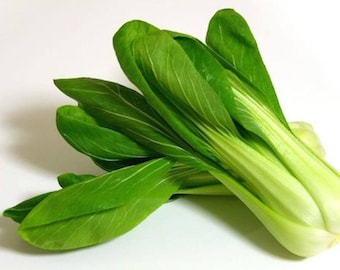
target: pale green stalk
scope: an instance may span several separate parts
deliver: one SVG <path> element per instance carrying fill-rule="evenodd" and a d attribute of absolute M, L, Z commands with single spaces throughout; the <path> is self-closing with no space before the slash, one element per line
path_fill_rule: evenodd
<path fill-rule="evenodd" d="M 324 161 L 317 156 L 309 149 L 288 130 L 281 124 L 271 112 L 254 98 L 250 97 L 248 92 L 244 91 L 248 86 L 237 78 L 232 72 L 229 72 L 229 80 L 234 94 L 242 111 L 247 113 L 247 117 L 256 124 L 258 130 L 258 134 L 270 145 L 282 162 L 298 180 L 308 192 L 320 209 L 323 218 L 325 223 L 325 228 L 331 232 L 336 233 L 340 233 L 340 201 L 339 197 L 340 191 L 340 179 L 339 174 Z"/>

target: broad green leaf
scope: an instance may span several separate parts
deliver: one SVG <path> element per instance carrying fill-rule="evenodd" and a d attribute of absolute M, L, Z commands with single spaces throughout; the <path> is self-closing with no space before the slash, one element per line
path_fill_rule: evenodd
<path fill-rule="evenodd" d="M 234 112 L 235 103 L 234 98 L 227 76 L 225 69 L 217 59 L 212 54 L 211 49 L 195 38 L 184 34 L 171 32 L 173 38 L 182 48 L 192 63 L 192 64 L 202 77 L 217 94 L 223 103 L 228 112 Z M 232 127 L 233 123 L 228 124 Z"/>
<path fill-rule="evenodd" d="M 157 28 L 143 21 L 136 20 L 124 24 L 115 34 L 113 38 L 113 43 L 116 54 L 122 68 L 126 75 L 143 93 L 147 101 L 170 126 L 174 130 L 181 130 L 181 137 L 188 142 L 189 141 L 193 149 L 190 149 L 187 144 L 183 146 L 178 140 L 174 142 L 190 152 L 192 156 L 203 158 L 199 153 L 204 153 L 209 157 L 209 152 L 205 146 L 203 141 L 200 137 L 199 133 L 193 124 L 182 117 L 183 112 L 174 107 L 167 102 L 167 98 L 159 94 L 156 94 L 154 87 L 146 80 L 140 70 L 140 68 L 135 61 L 135 56 L 134 45 L 137 41 L 150 34 L 160 32 Z"/>
<path fill-rule="evenodd" d="M 67 105 L 60 107 L 57 111 L 56 122 L 58 130 L 65 140 L 77 150 L 93 158 L 110 161 L 109 160 L 136 158 L 155 157 L 156 153 L 150 151 L 143 147 L 142 147 L 125 135 L 111 129 L 100 126 L 95 120 L 95 119 L 86 113 L 81 107 Z"/>
<path fill-rule="evenodd" d="M 131 230 L 142 222 L 146 218 L 155 211 L 162 205 L 168 201 L 175 190 L 178 190 L 176 185 L 171 187 L 168 183 L 162 182 L 161 184 L 151 187 L 149 192 L 145 194 L 138 199 L 125 205 L 105 211 L 98 212 L 93 215 L 86 215 L 71 219 L 67 221 L 53 223 L 48 226 L 36 228 L 32 228 L 29 232 L 30 239 L 26 239 L 33 245 L 48 250 L 65 250 L 76 249 L 102 243 L 119 236 Z"/>
<path fill-rule="evenodd" d="M 91 180 L 72 185 L 50 195 L 32 210 L 19 227 L 19 232 L 22 237 L 31 244 L 41 248 L 54 250 L 73 249 L 101 243 L 119 235 L 135 226 L 162 204 L 177 190 L 179 183 L 167 179 L 166 175 L 172 166 L 171 162 L 165 159 L 158 159 L 146 163 L 122 169 L 96 177 Z"/>
<path fill-rule="evenodd" d="M 202 77 L 179 44 L 166 32 L 159 31 L 148 35 L 141 39 L 136 41 L 134 45 L 134 52 L 137 63 L 142 71 L 144 76 L 150 84 L 155 85 L 160 93 L 167 97 L 170 102 L 172 102 L 174 107 L 178 107 L 183 106 L 189 108 L 186 113 L 197 113 L 197 115 L 190 115 L 198 120 L 202 120 L 222 128 L 234 128 L 233 124 L 228 112 L 217 93 L 212 89 L 206 80 Z"/>
<path fill-rule="evenodd" d="M 186 35 L 172 33 L 173 38 L 183 49 L 197 71 L 202 77 L 217 94 L 226 109 L 231 115 L 234 120 L 241 124 L 243 128 L 239 125 L 238 131 L 232 122 L 228 126 L 235 136 L 240 135 L 237 133 L 242 133 L 243 137 L 248 136 L 246 130 L 253 132 L 256 134 L 261 135 L 261 130 L 259 130 L 257 123 L 254 119 L 255 114 L 251 111 L 251 112 L 245 107 L 235 95 L 235 82 L 238 83 L 240 81 L 237 76 L 223 66 L 216 58 L 215 54 L 205 45 L 196 39 Z M 250 87 L 250 86 L 243 83 L 241 86 L 242 90 L 251 98 L 258 100 L 261 104 L 261 97 L 258 92 L 254 92 Z"/>
<path fill-rule="evenodd" d="M 147 184 L 157 183 L 168 171 L 171 167 L 172 163 L 165 159 L 157 159 L 149 162 L 125 168 L 104 174 L 93 179 L 69 186 L 53 194 L 46 200 L 27 217 L 25 225 L 36 226 L 42 225 L 60 220 L 64 220 L 75 216 L 93 213 L 97 211 L 105 210 L 123 205 L 138 198 L 143 192 Z M 66 207 L 75 205 L 78 207 Z M 51 213 L 51 209 L 57 210 Z M 131 191 L 126 194 L 126 190 Z M 113 196 L 113 190 L 116 196 Z"/>
<path fill-rule="evenodd" d="M 105 109 L 109 108 L 111 105 L 112 115 L 113 113 L 126 115 L 126 118 L 130 118 L 135 119 L 136 125 L 139 122 L 148 123 L 156 128 L 161 130 L 164 128 L 164 124 L 160 118 L 155 114 L 153 110 L 146 102 L 143 96 L 136 91 L 116 83 L 93 78 L 71 78 L 69 79 L 58 79 L 54 80 L 55 85 L 65 94 L 78 101 L 81 106 L 88 106 L 97 107 Z"/>
<path fill-rule="evenodd" d="M 189 145 L 177 136 L 167 125 L 151 108 L 142 95 L 133 90 L 127 88 L 115 83 L 96 79 L 84 78 L 76 79 L 60 79 L 55 81 L 56 86 L 67 95 L 79 102 L 86 112 L 92 116 L 101 126 L 115 130 L 124 134 L 131 138 L 138 143 L 160 154 L 172 157 L 186 163 L 192 164 L 193 166 L 206 167 L 206 163 L 201 162 L 200 160 L 191 154 L 192 150 Z"/>
<path fill-rule="evenodd" d="M 132 49 L 132 45 L 134 41 L 150 33 L 159 31 L 158 28 L 146 22 L 138 20 L 134 20 L 124 24 L 115 34 L 113 37 L 113 44 L 116 55 L 121 67 L 130 81 L 136 85 L 139 89 L 143 89 L 149 87 L 147 83 L 140 72 L 138 67 L 134 60 Z"/>
<path fill-rule="evenodd" d="M 212 18 L 209 24 L 206 39 L 207 44 L 220 56 L 222 60 L 221 62 L 228 68 L 232 70 L 245 81 L 247 81 L 251 84 L 254 91 L 259 91 L 263 96 L 263 103 L 275 113 L 282 123 L 288 127 L 287 123 L 283 114 L 272 83 L 259 51 L 256 41 L 251 32 L 247 23 L 241 15 L 231 9 L 224 9 L 218 11 Z"/>

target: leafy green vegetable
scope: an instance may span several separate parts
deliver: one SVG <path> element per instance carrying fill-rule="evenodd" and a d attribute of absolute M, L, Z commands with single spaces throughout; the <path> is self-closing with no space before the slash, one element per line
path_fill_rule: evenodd
<path fill-rule="evenodd" d="M 256 131 L 259 136 L 269 144 L 280 159 L 310 194 L 317 204 L 322 214 L 325 224 L 325 229 L 329 230 L 334 233 L 340 233 L 340 202 L 339 198 L 340 190 L 339 173 L 332 168 L 323 160 L 321 160 L 317 157 L 299 141 L 280 122 L 275 113 L 265 102 L 266 97 L 269 101 L 274 99 L 270 96 L 271 91 L 265 91 L 265 97 L 257 95 L 255 98 L 249 98 L 250 95 L 257 92 L 238 77 L 230 74 L 229 80 L 232 86 L 234 95 L 238 99 L 241 106 L 240 109 L 252 123 L 256 123 Z M 228 18 L 234 22 L 233 16 L 241 17 L 231 10 L 216 15 L 212 18 L 210 26 L 216 21 L 220 29 L 228 28 L 227 24 L 219 23 L 219 17 Z M 210 34 L 208 31 L 208 36 L 221 36 L 221 39 L 228 38 L 227 32 L 220 31 L 219 34 L 212 31 Z M 214 48 L 221 48 L 227 45 L 220 43 L 216 43 Z M 222 52 L 222 58 L 226 56 Z M 234 14 L 231 17 L 230 13 Z"/>
<path fill-rule="evenodd" d="M 137 63 L 141 63 L 141 69 L 145 74 L 145 78 L 150 80 L 150 84 L 165 92 L 164 96 L 171 95 L 174 102 L 173 106 L 179 107 L 178 102 L 183 106 L 183 115 L 197 127 L 193 134 L 203 133 L 202 137 L 205 141 L 205 146 L 222 164 L 233 175 L 241 176 L 255 192 L 256 196 L 259 196 L 268 203 L 275 205 L 281 213 L 299 219 L 301 213 L 296 206 L 299 201 L 310 212 L 317 217 L 319 211 L 315 204 L 304 190 L 286 170 L 282 170 L 267 160 L 245 144 L 233 131 L 233 125 L 229 130 L 221 112 L 226 109 L 213 90 L 199 74 L 188 57 L 178 44 L 166 33 L 160 31 L 156 34 L 154 33 L 134 42 L 134 48 Z M 286 183 L 276 182 L 268 186 L 268 180 L 275 180 L 277 176 L 286 179 Z M 211 108 L 216 108 L 221 118 L 219 122 L 211 112 Z M 267 200 L 276 194 L 280 190 L 282 197 Z M 287 201 L 286 197 L 296 198 L 295 205 Z M 286 184 L 294 185 L 294 189 L 287 189 Z M 314 221 L 319 225 L 322 220 L 318 219 Z M 175 130 L 180 134 L 181 130 Z M 199 97 L 203 97 L 201 102 Z M 197 103 L 192 101 L 197 99 Z M 242 164 L 247 164 L 247 168 Z"/>
<path fill-rule="evenodd" d="M 161 30 L 143 21 L 132 21 L 123 25 L 113 37 L 113 45 L 121 67 L 142 94 L 116 83 L 90 78 L 60 79 L 55 81 L 55 85 L 64 93 L 77 101 L 79 106 L 62 106 L 57 111 L 57 126 L 60 133 L 71 146 L 89 157 L 99 166 L 108 171 L 101 176 L 64 174 L 57 178 L 62 189 L 31 198 L 5 211 L 4 215 L 20 223 L 19 232 L 22 238 L 37 247 L 54 250 L 67 250 L 98 244 L 129 231 L 175 194 L 235 195 L 246 204 L 280 243 L 293 253 L 302 256 L 311 256 L 339 242 L 340 226 L 340 174 L 323 159 L 324 151 L 311 127 L 303 123 L 287 124 L 268 73 L 262 60 L 255 40 L 245 20 L 233 10 L 225 9 L 217 12 L 210 21 L 206 39 L 207 45 L 191 36 L 173 31 Z"/>
<path fill-rule="evenodd" d="M 266 81 L 266 72 L 261 71 L 252 80 L 253 73 L 246 80 L 242 73 L 249 71 L 241 65 L 238 73 L 232 71 L 242 63 L 249 65 L 242 57 L 247 57 L 243 47 L 233 48 L 233 57 L 238 57 L 232 70 L 221 64 L 220 57 L 194 40 L 181 34 L 176 40 L 176 35 L 160 30 L 142 35 L 137 35 L 130 42 L 131 66 L 137 66 L 148 85 L 140 88 L 149 103 L 180 136 L 197 151 L 216 163 L 216 168 L 210 172 L 247 204 L 281 243 L 291 251 L 302 256 L 310 256 L 336 241 L 340 223 L 338 215 L 340 203 L 340 185 L 338 173 L 316 156 L 292 134 L 281 115 L 273 87 L 261 86 L 258 80 Z M 275 161 L 257 149 L 250 146 L 248 139 L 255 136 L 276 155 Z M 310 231 L 322 232 L 326 237 L 328 242 L 324 242 L 324 238 L 312 239 L 316 244 L 309 248 L 306 244 Z M 224 35 L 217 40 L 228 40 L 230 31 L 222 31 L 224 25 L 220 24 L 218 34 L 211 32 L 207 35 Z M 228 19 L 237 24 L 239 16 L 231 10 L 232 16 Z M 247 41 L 252 41 L 253 37 L 246 30 L 242 34 Z M 188 124 L 189 130 L 183 131 L 177 121 L 183 121 L 183 126 Z M 130 30 L 131 22 L 127 28 L 122 27 L 117 35 Z M 164 106 L 174 113 L 163 114 Z M 122 67 L 130 78 L 129 68 Z M 219 94 L 221 90 L 228 91 L 227 95 Z M 125 54 L 118 54 L 118 59 L 124 58 Z M 196 146 L 196 140 L 201 142 L 200 148 Z M 289 219 L 290 225 L 282 226 Z M 235 122 L 230 124 L 230 115 Z M 239 126 L 239 133 L 234 130 Z M 257 61 L 256 66 L 263 63 Z"/>

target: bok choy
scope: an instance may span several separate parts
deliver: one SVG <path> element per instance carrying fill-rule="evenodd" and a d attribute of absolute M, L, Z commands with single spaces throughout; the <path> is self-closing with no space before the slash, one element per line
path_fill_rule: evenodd
<path fill-rule="evenodd" d="M 54 83 L 62 92 L 77 101 L 77 105 L 64 105 L 57 110 L 56 124 L 60 133 L 67 142 L 77 150 L 86 155 L 107 172 L 100 176 L 65 174 L 57 178 L 62 189 L 36 196 L 6 210 L 3 214 L 20 223 L 19 235 L 31 244 L 41 248 L 55 250 L 67 250 L 99 244 L 129 231 L 174 195 L 185 194 L 218 195 L 235 195 L 250 209 L 281 244 L 291 252 L 300 256 L 313 256 L 340 241 L 340 174 L 323 159 L 324 151 L 310 125 L 302 122 L 288 123 L 281 108 L 271 80 L 260 54 L 255 40 L 244 18 L 232 9 L 225 9 L 217 12 L 212 18 L 209 24 L 205 43 L 189 35 L 167 30 L 161 30 L 146 22 L 138 20 L 127 22 L 113 36 L 113 46 L 121 67 L 127 76 L 140 92 L 128 88 L 117 83 L 91 78 L 57 79 Z"/>
<path fill-rule="evenodd" d="M 194 38 L 186 35 L 156 29 L 143 22 L 135 21 L 127 23 L 119 30 L 114 39 L 115 49 L 123 70 L 142 92 L 149 103 L 182 139 L 191 146 L 197 156 L 202 155 L 216 166 L 210 173 L 216 177 L 247 205 L 281 244 L 294 253 L 303 256 L 313 255 L 333 245 L 339 240 L 340 224 L 340 180 L 338 172 L 317 156 L 295 137 L 289 128 L 281 110 L 273 88 L 267 83 L 260 84 L 259 82 L 268 82 L 268 76 L 263 64 L 259 59 L 256 43 L 246 24 L 233 10 L 221 10 L 213 17 L 210 23 L 207 36 L 208 47 Z M 254 138 L 259 142 L 256 147 L 252 147 Z M 256 69 L 252 75 L 243 73 Z M 135 29 L 149 29 L 143 32 Z M 265 153 L 270 149 L 270 154 Z"/>

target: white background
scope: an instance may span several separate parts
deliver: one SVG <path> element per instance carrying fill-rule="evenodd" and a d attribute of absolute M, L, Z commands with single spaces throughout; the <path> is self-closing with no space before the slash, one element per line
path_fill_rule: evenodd
<path fill-rule="evenodd" d="M 125 22 L 132 19 L 143 19 L 159 27 L 194 35 L 203 40 L 209 19 L 219 9 L 229 7 L 235 9 L 246 18 L 257 40 L 267 67 L 271 75 L 284 111 L 289 120 L 304 120 L 312 123 L 326 148 L 328 161 L 340 169 L 340 152 L 338 116 L 340 112 L 339 72 L 340 52 L 339 31 L 340 19 L 337 2 L 328 0 L 318 1 L 240 1 L 166 0 L 82 1 L 58 0 L 42 1 L 34 0 L 26 1 L 12 0 L 0 2 L 0 165 L 0 212 L 28 197 L 57 188 L 56 176 L 64 172 L 87 173 L 101 173 L 91 162 L 66 144 L 56 131 L 54 120 L 56 108 L 61 105 L 74 103 L 53 87 L 53 78 L 88 76 L 115 81 L 129 85 L 121 71 L 115 57 L 111 42 L 113 34 Z M 337 268 L 340 246 L 335 247 L 315 257 L 302 260 L 290 254 L 277 243 L 249 211 L 237 199 L 196 197 L 181 199 L 163 206 L 138 227 L 124 236 L 99 246 L 67 253 L 50 253 L 33 248 L 21 240 L 16 233 L 17 224 L 0 216 L 0 269 L 218 269 L 308 269 Z"/>

